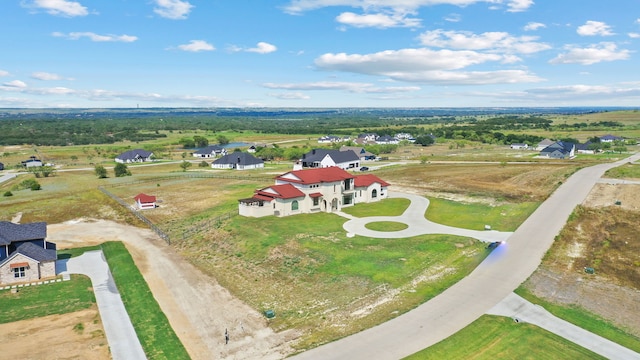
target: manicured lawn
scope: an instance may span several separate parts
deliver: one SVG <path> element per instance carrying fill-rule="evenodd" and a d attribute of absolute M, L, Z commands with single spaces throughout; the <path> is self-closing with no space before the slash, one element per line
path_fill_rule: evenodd
<path fill-rule="evenodd" d="M 540 305 L 554 315 L 587 330 L 610 340 L 635 351 L 640 353 L 640 338 L 634 336 L 617 327 L 596 315 L 591 313 L 584 309 L 578 307 L 564 306 L 558 305 L 537 297 L 529 292 L 525 287 L 521 286 L 514 292 L 533 303 Z"/>
<path fill-rule="evenodd" d="M 493 206 L 477 203 L 463 203 L 437 198 L 429 198 L 430 204 L 426 214 L 427 219 L 434 222 L 446 225 L 475 230 L 483 230 L 486 225 L 490 225 L 492 230 L 505 231 L 515 231 L 520 224 L 538 207 L 539 203 L 535 202 L 530 202 Z"/>
<path fill-rule="evenodd" d="M 386 199 L 375 203 L 361 204 L 350 207 L 343 208 L 342 211 L 348 214 L 358 217 L 383 216 L 399 216 L 406 210 L 410 203 L 410 200 L 402 198 L 393 198 L 391 199 Z"/>
<path fill-rule="evenodd" d="M 24 287 L 19 288 L 19 293 L 13 293 L 9 290 L 0 290 L 0 323 L 6 323 L 57 314 L 65 314 L 88 308 L 95 304 L 95 297 L 91 286 L 91 282 L 88 277 L 80 275 L 72 275 L 71 280 L 67 281 Z"/>
<path fill-rule="evenodd" d="M 133 261 L 132 257 L 121 242 L 107 242 L 101 245 L 114 279 L 137 334 L 146 354 L 149 359 L 189 359 L 189 355 L 171 327 L 166 317 L 160 308 L 144 279 Z"/>
<path fill-rule="evenodd" d="M 404 359 L 412 360 L 445 359 L 455 360 L 480 359 L 605 359 L 592 352 L 547 331 L 530 324 L 522 323 L 515 323 L 511 318 L 485 315 L 454 335 L 430 347 L 410 356 Z"/>
<path fill-rule="evenodd" d="M 408 228 L 408 225 L 399 222 L 385 221 L 381 221 L 379 222 L 374 222 L 368 223 L 364 226 L 368 229 L 376 231 L 382 231 L 391 232 L 403 230 Z"/>

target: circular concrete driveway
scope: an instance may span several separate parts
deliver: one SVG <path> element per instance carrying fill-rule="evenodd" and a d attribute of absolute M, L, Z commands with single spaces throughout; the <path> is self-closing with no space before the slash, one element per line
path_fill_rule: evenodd
<path fill-rule="evenodd" d="M 375 238 L 406 238 L 420 235 L 431 234 L 447 234 L 474 238 L 484 242 L 505 241 L 513 232 L 485 231 L 481 231 L 458 228 L 439 224 L 427 220 L 424 215 L 429 205 L 429 200 L 421 196 L 410 194 L 393 192 L 389 192 L 389 198 L 405 198 L 411 201 L 409 206 L 401 216 L 381 216 L 357 218 L 341 213 L 341 215 L 351 219 L 342 226 L 348 233 Z M 366 224 L 374 222 L 382 222 L 385 221 L 405 223 L 408 227 L 404 230 L 387 232 L 383 231 L 375 231 L 366 228 Z"/>

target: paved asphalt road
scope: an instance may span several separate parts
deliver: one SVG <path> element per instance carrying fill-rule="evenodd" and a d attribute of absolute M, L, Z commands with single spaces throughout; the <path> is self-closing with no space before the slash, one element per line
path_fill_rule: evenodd
<path fill-rule="evenodd" d="M 555 238 L 576 206 L 582 203 L 594 185 L 607 169 L 640 159 L 640 153 L 615 163 L 597 165 L 579 170 L 555 191 L 509 238 L 506 243 L 496 249 L 468 276 L 439 295 L 415 309 L 382 324 L 353 335 L 302 353 L 292 358 L 297 360 L 312 359 L 352 359 L 386 359 L 395 360 L 405 357 L 430 346 L 452 335 L 477 319 L 509 295 L 537 269 L 545 253 L 551 246 Z"/>
<path fill-rule="evenodd" d="M 80 256 L 56 261 L 56 273 L 82 274 L 89 276 L 91 280 L 100 314 L 112 357 L 115 360 L 143 360 L 147 359 L 119 294 L 101 250 L 89 251 Z"/>

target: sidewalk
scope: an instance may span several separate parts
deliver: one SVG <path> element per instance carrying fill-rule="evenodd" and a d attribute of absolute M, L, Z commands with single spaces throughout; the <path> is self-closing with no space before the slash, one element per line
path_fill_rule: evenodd
<path fill-rule="evenodd" d="M 632 360 L 636 360 L 640 359 L 640 354 L 602 337 L 554 316 L 539 305 L 535 305 L 514 293 L 512 293 L 488 311 L 486 314 L 512 317 L 516 321 L 530 323 L 553 333 L 609 359 Z"/>
<path fill-rule="evenodd" d="M 113 360 L 140 360 L 147 359 L 119 294 L 101 250 L 89 251 L 80 256 L 56 261 L 56 273 L 61 275 L 70 274 L 81 274 L 90 277 L 99 311 Z"/>

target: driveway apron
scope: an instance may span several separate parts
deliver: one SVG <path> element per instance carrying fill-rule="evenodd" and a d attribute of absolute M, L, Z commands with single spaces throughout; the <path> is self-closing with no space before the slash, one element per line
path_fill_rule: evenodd
<path fill-rule="evenodd" d="M 91 280 L 101 318 L 113 360 L 140 360 L 147 359 L 132 324 L 110 272 L 108 265 L 101 250 L 89 251 L 80 256 L 56 261 L 56 273 L 80 274 L 88 276 Z"/>

